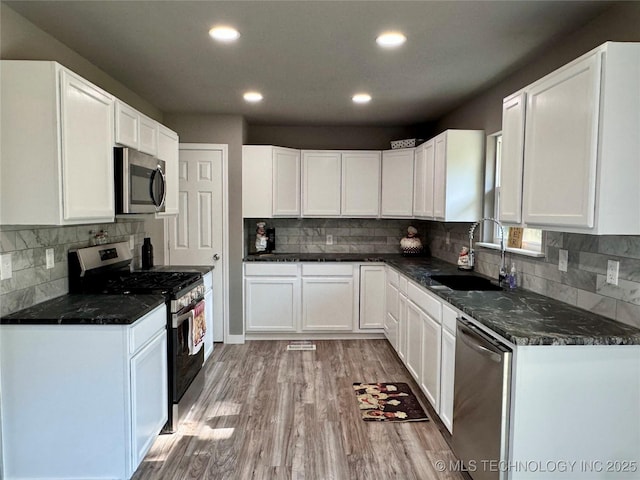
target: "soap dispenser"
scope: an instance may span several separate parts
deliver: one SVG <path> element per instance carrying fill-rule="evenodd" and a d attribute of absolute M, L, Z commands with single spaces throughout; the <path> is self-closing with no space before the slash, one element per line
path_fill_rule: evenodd
<path fill-rule="evenodd" d="M 508 276 L 509 289 L 515 289 L 517 286 L 517 274 L 516 270 L 515 263 L 512 263 L 509 275 Z"/>

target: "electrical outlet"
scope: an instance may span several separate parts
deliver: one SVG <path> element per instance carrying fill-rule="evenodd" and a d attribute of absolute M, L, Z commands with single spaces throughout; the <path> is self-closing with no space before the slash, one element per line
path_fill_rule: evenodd
<path fill-rule="evenodd" d="M 129 242 L 129 246 L 130 250 L 133 250 L 135 247 L 135 237 L 134 235 L 130 235 Z"/>
<path fill-rule="evenodd" d="M 559 259 L 558 268 L 560 271 L 567 272 L 568 266 L 568 250 L 564 250 L 562 249 L 560 250 L 559 251 Z"/>
<path fill-rule="evenodd" d="M 450 232 L 446 232 L 446 234 L 445 241 L 446 245 L 450 245 Z"/>
<path fill-rule="evenodd" d="M 326 245 L 333 245 L 333 235 L 327 234 L 326 237 Z"/>
<path fill-rule="evenodd" d="M 619 265 L 619 261 L 608 260 L 606 279 L 606 283 L 612 284 L 614 285 L 618 285 Z"/>
<path fill-rule="evenodd" d="M 55 261 L 54 256 L 54 249 L 52 248 L 47 248 L 45 254 L 46 252 L 46 269 L 50 269 L 54 268 Z"/>
<path fill-rule="evenodd" d="M 8 279 L 12 277 L 12 260 L 10 252 L 9 254 L 5 254 L 0 256 L 0 279 Z"/>

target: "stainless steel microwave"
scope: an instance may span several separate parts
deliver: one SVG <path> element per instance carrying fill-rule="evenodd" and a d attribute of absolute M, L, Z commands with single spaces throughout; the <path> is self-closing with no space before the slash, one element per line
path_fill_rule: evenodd
<path fill-rule="evenodd" d="M 152 156 L 133 149 L 116 147 L 114 151 L 116 200 L 116 213 L 121 214 L 165 212 L 166 187 L 165 174 L 165 162 Z"/>

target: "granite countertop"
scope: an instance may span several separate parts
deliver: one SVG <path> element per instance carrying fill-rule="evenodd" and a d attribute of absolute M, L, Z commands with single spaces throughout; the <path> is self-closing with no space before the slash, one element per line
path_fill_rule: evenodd
<path fill-rule="evenodd" d="M 164 297 L 159 295 L 111 295 L 99 294 L 95 295 L 75 294 L 68 294 L 44 302 L 0 318 L 0 324 L 5 325 L 12 324 L 45 325 L 49 324 L 72 325 L 80 324 L 93 325 L 126 325 L 131 324 L 158 306 L 164 304 Z"/>
<path fill-rule="evenodd" d="M 384 262 L 512 343 L 519 346 L 536 345 L 640 345 L 640 330 L 636 328 L 524 289 L 493 291 L 455 291 L 431 279 L 432 274 L 471 274 L 458 271 L 457 266 L 435 258 L 415 257 L 404 257 L 400 255 L 344 254 L 272 254 L 248 256 L 244 261 L 363 261 Z"/>

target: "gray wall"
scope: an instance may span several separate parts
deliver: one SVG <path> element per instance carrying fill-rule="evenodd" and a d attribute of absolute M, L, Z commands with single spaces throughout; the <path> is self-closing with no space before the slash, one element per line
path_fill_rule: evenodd
<path fill-rule="evenodd" d="M 229 224 L 228 238 L 229 244 L 229 255 L 227 259 L 229 267 L 229 311 L 230 333 L 236 335 L 243 334 L 242 267 L 243 248 L 242 217 L 242 146 L 245 139 L 245 121 L 240 115 L 209 115 L 166 113 L 164 117 L 164 123 L 179 134 L 181 143 L 215 143 L 228 145 L 228 182 L 229 202 L 228 206 Z"/>
<path fill-rule="evenodd" d="M 51 60 L 56 61 L 142 112 L 158 121 L 162 121 L 162 112 L 139 95 L 111 77 L 74 51 L 17 13 L 5 4 L 0 3 L 0 58 L 11 60 Z"/>
<path fill-rule="evenodd" d="M 0 316 L 8 314 L 61 295 L 68 293 L 68 272 L 67 253 L 69 249 L 89 246 L 96 231 L 104 230 L 109 234 L 109 242 L 129 241 L 130 235 L 134 235 L 135 240 L 134 257 L 134 265 L 139 268 L 142 244 L 145 236 L 143 220 L 118 220 L 117 223 L 59 227 L 23 226 L 0 226 L 0 254 L 12 254 L 12 278 L 0 280 Z M 53 247 L 55 263 L 53 269 L 46 269 L 45 250 Z"/>
<path fill-rule="evenodd" d="M 416 131 L 421 135 L 427 135 L 431 132 L 424 128 L 417 129 L 406 127 L 368 127 L 346 126 L 271 126 L 249 125 L 247 131 L 247 144 L 256 145 L 274 145 L 302 149 L 339 149 L 384 150 L 390 148 L 390 141 L 395 140 L 416 137 Z M 428 135 L 420 138 L 429 138 Z"/>

